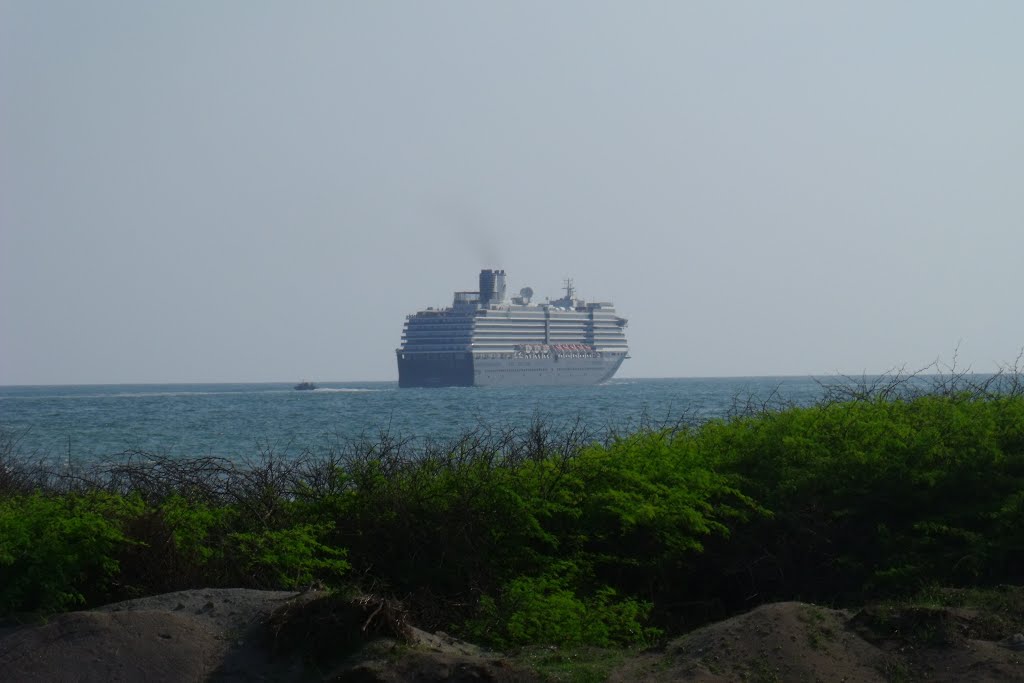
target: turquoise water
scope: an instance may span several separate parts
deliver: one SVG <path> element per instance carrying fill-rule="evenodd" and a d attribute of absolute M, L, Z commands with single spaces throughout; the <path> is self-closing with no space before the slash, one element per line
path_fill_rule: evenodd
<path fill-rule="evenodd" d="M 806 405 L 822 395 L 821 385 L 809 377 L 708 379 L 623 379 L 592 387 L 398 389 L 397 383 L 328 383 L 313 391 L 295 391 L 290 384 L 211 384 L 0 387 L 0 431 L 17 442 L 16 447 L 21 454 L 86 460 L 110 457 L 133 450 L 185 457 L 213 455 L 242 460 L 270 449 L 280 454 L 294 454 L 364 437 L 376 439 L 383 431 L 400 438 L 445 439 L 479 428 L 524 428 L 538 418 L 560 430 L 578 424 L 598 436 L 610 430 L 628 430 L 643 424 L 660 424 L 725 416 L 739 403 L 781 400 Z"/>

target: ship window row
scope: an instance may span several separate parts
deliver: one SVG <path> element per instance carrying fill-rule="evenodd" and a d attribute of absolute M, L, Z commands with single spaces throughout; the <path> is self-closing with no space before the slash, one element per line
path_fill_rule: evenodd
<path fill-rule="evenodd" d="M 478 319 L 533 319 L 615 319 L 617 315 L 614 308 L 603 308 L 599 310 L 566 310 L 548 309 L 544 311 L 535 311 L 513 308 L 509 309 L 495 308 L 477 310 L 474 316 Z"/>
<path fill-rule="evenodd" d="M 483 334 L 493 336 L 513 337 L 524 336 L 534 336 L 538 335 L 543 336 L 545 332 L 544 328 L 539 328 L 520 329 L 506 328 L 477 328 L 473 333 L 478 336 Z"/>
<path fill-rule="evenodd" d="M 436 339 L 440 338 L 461 339 L 469 339 L 472 335 L 469 333 L 461 333 L 449 331 L 427 331 L 418 330 L 414 331 L 403 331 L 402 336 L 406 338 L 423 338 Z"/>
<path fill-rule="evenodd" d="M 530 325 L 518 324 L 498 325 L 486 324 L 482 323 L 475 326 L 476 330 L 486 329 L 491 330 L 516 331 L 520 331 L 541 330 L 545 329 L 545 325 Z"/>
<path fill-rule="evenodd" d="M 496 373 L 520 373 L 543 372 L 550 372 L 554 371 L 554 366 L 535 368 L 502 368 L 486 369 L 487 374 Z M 557 371 L 559 375 L 575 374 L 589 374 L 594 371 L 592 367 L 582 367 L 578 368 L 561 368 Z M 482 372 L 478 368 L 477 372 Z"/>
<path fill-rule="evenodd" d="M 470 343 L 471 338 L 467 337 L 423 337 L 419 336 L 407 337 L 403 336 L 403 343 L 430 344 L 438 344 L 442 343 L 453 344 L 457 343 L 466 344 Z"/>
<path fill-rule="evenodd" d="M 512 336 L 504 335 L 476 335 L 473 339 L 474 342 L 478 342 L 496 344 L 538 343 L 544 343 L 545 338 L 544 335 L 532 335 L 528 336 L 522 335 L 516 335 Z"/>
<path fill-rule="evenodd" d="M 527 333 L 523 332 L 519 333 L 510 333 L 502 331 L 478 331 L 473 336 L 474 339 L 506 339 L 514 341 L 517 340 L 543 340 L 545 336 L 543 330 Z"/>
<path fill-rule="evenodd" d="M 472 325 L 472 319 L 467 318 L 455 320 L 454 319 L 432 318 L 409 318 L 406 324 L 410 326 L 422 326 L 445 327 L 453 328 L 460 327 L 467 327 Z"/>
<path fill-rule="evenodd" d="M 540 354 L 532 353 L 526 354 L 516 353 L 478 352 L 474 354 L 474 359 L 502 359 L 525 358 L 535 359 L 544 358 L 550 358 L 554 356 L 561 358 L 586 358 L 595 359 L 600 358 L 599 354 L 595 352 L 579 352 L 575 353 L 557 352 L 553 354 L 549 352 Z"/>
<path fill-rule="evenodd" d="M 489 311 L 487 314 L 475 316 L 479 320 L 519 320 L 540 321 L 544 320 L 546 316 L 541 313 L 536 313 L 514 312 L 510 314 L 500 311 Z"/>
<path fill-rule="evenodd" d="M 457 360 L 464 359 L 465 355 L 461 353 L 417 352 L 414 354 L 402 354 L 402 358 L 414 358 L 420 360 Z"/>
<path fill-rule="evenodd" d="M 460 334 L 467 334 L 471 332 L 472 327 L 466 326 L 459 326 L 459 327 L 439 325 L 435 326 L 425 325 L 410 325 L 405 328 L 408 332 L 425 333 L 437 333 Z"/>
<path fill-rule="evenodd" d="M 537 321 L 532 323 L 521 321 L 504 321 L 502 322 L 479 320 L 475 326 L 477 329 L 482 328 L 507 329 L 544 329 L 543 321 Z"/>
<path fill-rule="evenodd" d="M 626 340 L 623 334 L 552 334 L 545 338 L 544 334 L 520 335 L 480 334 L 469 336 L 415 335 L 402 334 L 402 345 L 407 348 L 464 349 L 471 345 L 485 347 L 500 347 L 507 348 L 523 343 L 542 344 L 540 343 L 557 344 L 582 343 L 594 346 L 626 348 Z"/>
<path fill-rule="evenodd" d="M 471 324 L 473 317 L 464 315 L 440 316 L 430 315 L 424 316 L 417 315 L 413 316 L 407 316 L 406 321 L 411 324 L 429 324 L 450 325 Z"/>
<path fill-rule="evenodd" d="M 472 333 L 472 329 L 454 329 L 441 327 L 442 328 L 408 328 L 402 332 L 411 335 L 430 335 L 467 336 Z"/>
<path fill-rule="evenodd" d="M 448 347 L 466 347 L 471 343 L 467 340 L 453 340 L 449 339 L 431 340 L 412 339 L 410 340 L 402 340 L 402 345 L 408 347 L 437 347 L 441 346 Z"/>
<path fill-rule="evenodd" d="M 543 341 L 545 337 L 543 331 L 539 332 L 527 334 L 512 334 L 488 332 L 479 332 L 472 337 L 477 340 L 481 339 L 492 340 L 508 340 L 515 342 L 520 340 L 525 341 Z"/>
<path fill-rule="evenodd" d="M 477 329 L 473 335 L 448 335 L 457 338 L 468 338 L 472 336 L 476 338 L 495 338 L 516 339 L 520 338 L 529 339 L 541 339 L 545 337 L 545 330 L 517 331 L 485 329 Z M 622 330 L 552 329 L 548 331 L 548 336 L 562 338 L 577 338 L 595 336 L 611 338 L 625 338 Z M 440 334 L 426 335 L 418 333 L 414 336 L 441 336 Z"/>
<path fill-rule="evenodd" d="M 436 338 L 440 337 L 455 338 L 468 338 L 472 335 L 468 331 L 466 332 L 460 333 L 449 330 L 431 330 L 427 331 L 423 330 L 409 330 L 404 333 L 404 336 L 411 338 L 416 337 L 423 337 Z"/>
<path fill-rule="evenodd" d="M 604 321 L 578 320 L 573 321 L 555 320 L 544 321 L 540 320 L 534 321 L 501 320 L 495 319 L 478 319 L 474 328 L 479 329 L 483 328 L 498 329 L 542 329 L 546 327 L 570 329 L 593 328 L 619 329 L 621 327 L 613 320 Z M 447 327 L 451 330 L 452 326 L 433 326 L 437 327 Z"/>
<path fill-rule="evenodd" d="M 517 334 L 544 333 L 545 327 L 543 326 L 478 326 L 473 330 L 478 333 L 483 331 L 501 334 Z"/>

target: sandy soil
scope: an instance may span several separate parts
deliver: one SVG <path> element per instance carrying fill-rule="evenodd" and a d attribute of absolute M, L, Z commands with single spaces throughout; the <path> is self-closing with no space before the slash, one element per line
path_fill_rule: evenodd
<path fill-rule="evenodd" d="M 102 681 L 113 682 L 146 680 L 153 682 L 206 680 L 215 673 L 227 680 L 244 680 L 265 668 L 268 659 L 259 643 L 260 625 L 278 608 L 289 601 L 309 599 L 311 594 L 233 589 L 212 589 L 176 592 L 113 604 L 92 611 L 74 612 L 57 616 L 44 625 L 17 629 L 0 639 L 0 678 L 11 681 Z"/>
<path fill-rule="evenodd" d="M 93 610 L 60 615 L 45 624 L 0 631 L 0 681 L 70 681 L 114 683 L 124 681 L 297 681 L 314 680 L 374 682 L 429 681 L 537 681 L 542 679 L 514 660 L 441 634 L 431 634 L 403 625 L 401 639 L 385 632 L 387 626 L 371 604 L 364 612 L 342 609 L 323 594 L 224 589 L 184 591 L 120 603 Z M 969 610 L 876 608 L 850 612 L 789 601 L 761 606 L 751 612 L 708 626 L 632 658 L 610 673 L 613 682 L 644 681 L 747 682 L 1024 681 L 1024 635 L 1000 632 L 986 616 Z"/>
<path fill-rule="evenodd" d="M 349 618 L 327 622 L 309 617 L 306 609 L 326 600 L 324 594 L 225 589 L 183 591 L 112 604 L 94 610 L 60 614 L 45 624 L 0 630 L 0 681 L 100 683 L 214 681 L 297 681 L 320 680 L 373 682 L 434 681 L 534 681 L 538 678 L 513 666 L 504 657 L 442 634 L 431 634 L 409 627 L 402 641 L 373 632 L 363 641 L 359 630 L 367 615 L 356 614 L 355 627 Z M 340 626 L 359 635 L 356 649 L 350 656 L 308 658 L 309 645 L 335 640 L 339 653 L 352 644 L 340 641 L 351 634 L 336 632 Z M 283 623 L 305 639 L 290 648 L 278 647 Z M 302 633 L 311 627 L 330 631 L 326 634 Z"/>
<path fill-rule="evenodd" d="M 619 683 L 630 681 L 688 681 L 704 683 L 743 681 L 766 683 L 795 681 L 864 683 L 911 681 L 957 682 L 1024 681 L 1024 637 L 1019 641 L 1011 634 L 997 641 L 973 637 L 985 630 L 981 614 L 955 610 L 896 611 L 883 615 L 864 610 L 855 613 L 796 602 L 768 604 L 733 618 L 704 627 L 675 640 L 660 651 L 644 653 L 614 672 L 609 680 Z"/>

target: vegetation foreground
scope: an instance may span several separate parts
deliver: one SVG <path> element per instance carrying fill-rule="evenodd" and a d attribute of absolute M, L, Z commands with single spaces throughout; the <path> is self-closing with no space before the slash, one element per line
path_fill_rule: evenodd
<path fill-rule="evenodd" d="M 1024 584 L 1024 385 L 1016 371 L 975 384 L 963 375 L 914 391 L 904 377 L 890 377 L 871 386 L 836 386 L 817 406 L 744 409 L 728 419 L 602 437 L 536 424 L 526 432 L 473 432 L 452 443 L 419 445 L 386 437 L 288 460 L 268 453 L 242 466 L 215 458 L 182 460 L 135 452 L 83 471 L 53 469 L 20 453 L 11 437 L 0 446 L 0 615 L 43 614 L 194 587 L 323 588 L 341 595 L 375 596 L 414 624 L 498 648 L 545 645 L 580 647 L 644 646 L 771 601 L 797 600 L 839 607 L 921 594 L 938 586 L 965 589 Z"/>

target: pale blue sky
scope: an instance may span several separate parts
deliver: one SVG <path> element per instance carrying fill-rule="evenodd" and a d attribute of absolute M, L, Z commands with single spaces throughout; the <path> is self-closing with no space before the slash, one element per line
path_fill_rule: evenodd
<path fill-rule="evenodd" d="M 1024 39 L 1024 2 L 176 2 L 0 0 L 0 384 L 396 379 L 394 352 L 406 313 L 448 303 L 453 289 L 474 289 L 480 267 L 506 268 L 510 287 L 556 297 L 563 278 L 574 277 L 581 296 L 614 301 L 629 323 L 631 355 L 620 376 L 722 376 L 876 371 L 924 364 L 960 345 L 960 362 L 985 371 L 1014 358 L 1024 343 Z"/>

